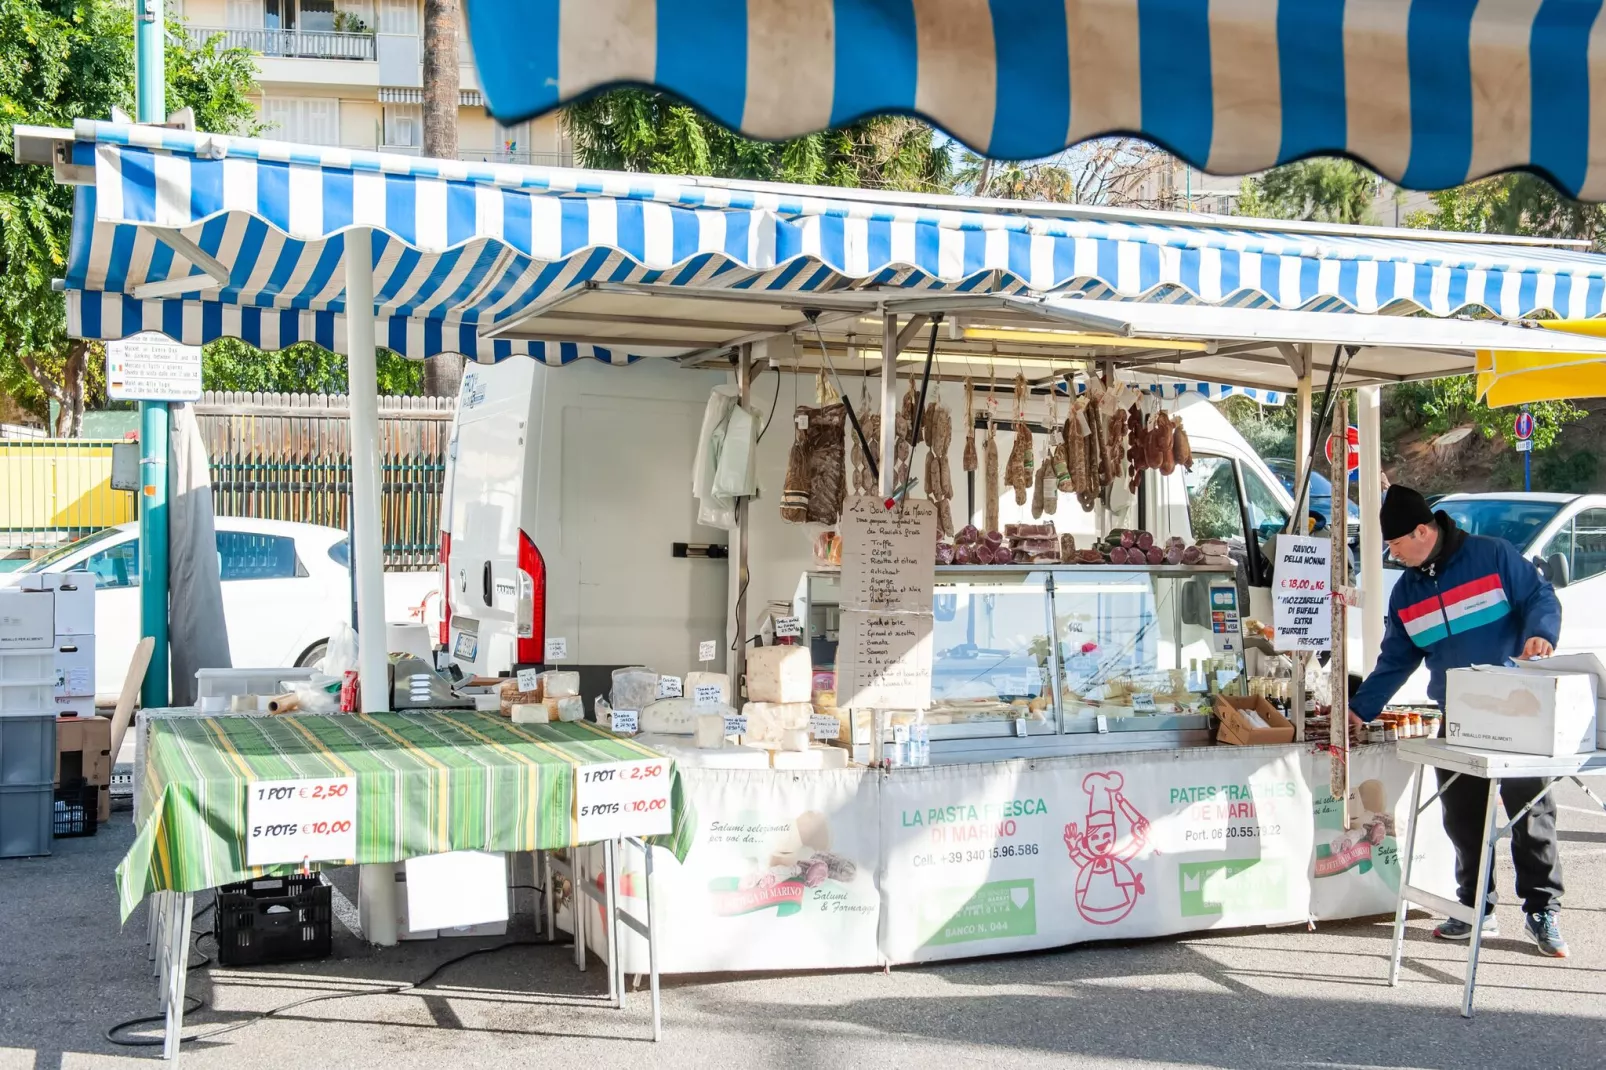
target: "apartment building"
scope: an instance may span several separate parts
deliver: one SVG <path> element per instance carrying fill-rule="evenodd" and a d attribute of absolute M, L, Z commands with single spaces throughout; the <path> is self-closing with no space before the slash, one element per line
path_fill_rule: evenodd
<path fill-rule="evenodd" d="M 422 146 L 422 0 L 171 0 L 169 8 L 186 20 L 191 36 L 204 41 L 219 35 L 224 46 L 247 48 L 258 54 L 259 109 L 267 128 L 262 136 L 301 143 L 418 154 Z M 466 160 L 570 166 L 573 152 L 554 115 L 504 128 L 487 113 L 465 30 L 460 35 L 459 155 Z"/>

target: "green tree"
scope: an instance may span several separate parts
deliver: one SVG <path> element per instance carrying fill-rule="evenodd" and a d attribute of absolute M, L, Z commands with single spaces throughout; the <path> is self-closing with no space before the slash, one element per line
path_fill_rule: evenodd
<path fill-rule="evenodd" d="M 66 336 L 63 297 L 51 287 L 67 263 L 74 190 L 55 182 L 50 168 L 15 162 L 13 124 L 69 126 L 75 118 L 109 117 L 114 107 L 133 113 L 135 76 L 131 7 L 112 0 L 0 0 L 0 386 L 25 410 L 45 418 L 51 399 L 61 403 L 61 414 L 52 433 L 76 436 L 101 358 L 99 346 Z M 192 108 L 198 128 L 223 132 L 251 132 L 256 118 L 250 95 L 255 89 L 254 58 L 244 49 L 222 49 L 217 41 L 191 45 L 180 22 L 169 23 L 166 49 L 166 109 Z"/>
<path fill-rule="evenodd" d="M 1432 194 L 1434 211 L 1414 212 L 1405 220 L 1409 227 L 1456 231 L 1590 240 L 1598 250 L 1606 245 L 1606 205 L 1581 203 L 1565 196 L 1547 182 L 1532 174 L 1518 173 L 1489 178 Z"/>
<path fill-rule="evenodd" d="M 913 119 L 899 116 L 875 117 L 830 131 L 778 142 L 752 140 L 736 135 L 695 109 L 660 93 L 621 88 L 568 107 L 562 116 L 581 165 L 593 168 L 666 174 L 695 175 L 919 192 L 950 192 L 954 184 L 952 157 L 945 147 L 937 145 L 931 128 Z"/>
<path fill-rule="evenodd" d="M 1312 158 L 1269 170 L 1261 175 L 1243 180 L 1234 214 L 1263 218 L 1308 220 L 1346 224 L 1376 223 L 1372 206 L 1382 185 L 1377 176 L 1354 162 L 1339 158 Z"/>
<path fill-rule="evenodd" d="M 344 394 L 348 388 L 348 366 L 345 358 L 309 342 L 297 343 L 275 352 L 259 351 L 240 339 L 221 338 L 203 347 L 203 385 L 210 390 Z M 383 395 L 418 395 L 423 387 L 424 362 L 411 361 L 387 349 L 380 349 L 377 359 L 379 393 Z"/>

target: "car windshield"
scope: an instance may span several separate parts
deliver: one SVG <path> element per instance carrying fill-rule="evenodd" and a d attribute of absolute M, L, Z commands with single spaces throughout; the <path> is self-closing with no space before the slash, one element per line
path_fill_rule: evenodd
<path fill-rule="evenodd" d="M 17 569 L 17 573 L 32 573 L 44 571 L 81 550 L 91 547 L 121 533 L 121 528 L 107 528 L 59 547 Z"/>
<path fill-rule="evenodd" d="M 1521 499 L 1485 499 L 1442 500 L 1436 504 L 1451 517 L 1459 527 L 1471 534 L 1499 537 L 1511 542 L 1521 551 L 1526 551 L 1537 533 L 1561 511 L 1564 503 Z"/>

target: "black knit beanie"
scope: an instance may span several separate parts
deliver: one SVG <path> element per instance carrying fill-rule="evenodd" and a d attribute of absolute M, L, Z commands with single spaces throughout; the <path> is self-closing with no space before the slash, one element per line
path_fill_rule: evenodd
<path fill-rule="evenodd" d="M 1435 521 L 1433 512 L 1422 495 L 1414 489 L 1399 485 L 1392 485 L 1386 494 L 1380 512 L 1380 522 L 1384 541 L 1393 540 L 1410 534 L 1421 524 L 1433 525 Z"/>

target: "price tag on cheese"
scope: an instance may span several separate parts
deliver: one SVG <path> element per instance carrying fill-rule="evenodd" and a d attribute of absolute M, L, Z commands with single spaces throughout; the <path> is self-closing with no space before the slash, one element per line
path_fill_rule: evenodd
<path fill-rule="evenodd" d="M 683 685 L 680 677 L 669 675 L 660 675 L 657 694 L 659 698 L 670 698 L 681 697 L 683 693 Z"/>
<path fill-rule="evenodd" d="M 356 860 L 356 781 L 354 777 L 250 781 L 247 787 L 246 863 L 252 867 L 320 861 L 347 862 Z"/>
<path fill-rule="evenodd" d="M 723 701 L 724 693 L 723 688 L 716 684 L 711 685 L 697 685 L 694 690 L 694 705 L 699 706 L 706 706 L 719 704 Z"/>
<path fill-rule="evenodd" d="M 517 681 L 516 685 L 519 691 L 524 692 L 535 691 L 539 684 L 539 671 L 535 669 L 523 669 L 516 672 Z"/>
<path fill-rule="evenodd" d="M 546 638 L 545 645 L 545 661 L 550 662 L 565 660 L 568 658 L 566 638 Z"/>
<path fill-rule="evenodd" d="M 801 622 L 799 618 L 791 616 L 775 617 L 775 636 L 780 637 L 800 637 L 802 633 Z"/>
<path fill-rule="evenodd" d="M 748 718 L 744 715 L 737 714 L 724 716 L 724 732 L 726 736 L 745 735 L 748 730 Z"/>
<path fill-rule="evenodd" d="M 813 714 L 810 717 L 810 730 L 812 738 L 819 741 L 828 741 L 840 739 L 841 725 L 837 717 L 829 715 Z"/>
<path fill-rule="evenodd" d="M 717 640 L 710 640 L 699 643 L 699 653 L 698 657 L 700 662 L 709 662 L 714 661 L 717 655 Z"/>
<path fill-rule="evenodd" d="M 1155 701 L 1152 693 L 1133 693 L 1132 698 L 1132 705 L 1135 711 L 1151 713 L 1155 712 Z"/>
<path fill-rule="evenodd" d="M 575 812 L 577 823 L 577 842 L 586 843 L 613 839 L 622 836 L 645 836 L 668 834 L 672 829 L 670 806 L 670 760 L 665 757 L 580 766 L 575 775 Z"/>
<path fill-rule="evenodd" d="M 610 727 L 614 733 L 632 735 L 638 733 L 638 711 L 632 710 L 617 710 L 612 710 Z"/>

